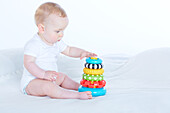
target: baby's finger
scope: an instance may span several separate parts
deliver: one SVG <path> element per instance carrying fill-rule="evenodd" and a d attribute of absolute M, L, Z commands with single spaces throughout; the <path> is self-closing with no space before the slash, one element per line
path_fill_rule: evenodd
<path fill-rule="evenodd" d="M 58 77 L 59 74 L 53 73 L 52 75 L 53 79 L 54 77 Z"/>
<path fill-rule="evenodd" d="M 93 56 L 97 56 L 97 54 L 93 53 Z"/>
<path fill-rule="evenodd" d="M 80 59 L 81 60 L 86 56 L 81 56 Z"/>
<path fill-rule="evenodd" d="M 56 77 L 55 79 L 54 77 L 52 81 L 56 81 Z"/>
<path fill-rule="evenodd" d="M 56 75 L 52 75 L 52 79 L 54 82 L 57 78 L 57 76 Z"/>
<path fill-rule="evenodd" d="M 90 53 L 91 56 L 98 56 L 94 53 Z"/>
<path fill-rule="evenodd" d="M 53 79 L 51 78 L 49 78 L 49 81 L 53 81 Z"/>
<path fill-rule="evenodd" d="M 54 76 L 55 75 L 59 75 L 59 73 L 55 71 L 53 71 Z"/>
<path fill-rule="evenodd" d="M 93 57 L 89 52 L 86 57 Z"/>

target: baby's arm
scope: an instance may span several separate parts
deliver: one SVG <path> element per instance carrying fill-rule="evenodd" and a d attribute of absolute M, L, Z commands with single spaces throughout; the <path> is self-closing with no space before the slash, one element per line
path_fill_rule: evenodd
<path fill-rule="evenodd" d="M 94 53 L 92 53 L 79 48 L 67 46 L 67 47 L 62 53 L 62 54 L 72 57 L 79 58 L 79 56 L 81 60 L 82 59 L 85 57 L 93 57 L 98 56 Z"/>
<path fill-rule="evenodd" d="M 45 71 L 36 65 L 35 62 L 36 58 L 32 56 L 28 55 L 24 55 L 24 65 L 27 70 L 34 76 L 41 79 L 45 79 L 48 80 L 53 81 L 56 79 L 53 77 L 57 77 L 58 73 L 54 71 Z"/>

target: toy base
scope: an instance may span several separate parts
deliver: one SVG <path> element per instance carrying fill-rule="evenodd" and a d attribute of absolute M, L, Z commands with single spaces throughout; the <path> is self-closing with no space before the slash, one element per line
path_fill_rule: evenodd
<path fill-rule="evenodd" d="M 90 88 L 84 87 L 81 85 L 78 89 L 79 92 L 91 91 L 92 93 L 92 95 L 93 97 L 102 96 L 106 94 L 106 91 L 105 87 L 101 88 Z"/>

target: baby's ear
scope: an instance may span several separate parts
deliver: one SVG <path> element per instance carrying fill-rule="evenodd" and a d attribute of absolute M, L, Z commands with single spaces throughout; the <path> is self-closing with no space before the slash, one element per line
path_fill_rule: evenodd
<path fill-rule="evenodd" d="M 38 24 L 38 29 L 39 33 L 44 33 L 44 31 L 45 29 L 43 24 Z"/>

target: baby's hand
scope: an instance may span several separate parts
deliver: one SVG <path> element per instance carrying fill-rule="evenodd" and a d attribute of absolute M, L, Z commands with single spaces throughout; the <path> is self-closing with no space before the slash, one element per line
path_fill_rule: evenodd
<path fill-rule="evenodd" d="M 98 56 L 94 53 L 88 52 L 89 51 L 86 51 L 82 52 L 82 53 L 80 57 L 80 59 L 83 59 L 85 57 L 94 57 Z"/>
<path fill-rule="evenodd" d="M 55 81 L 57 77 L 57 76 L 60 74 L 55 71 L 46 71 L 44 75 L 44 79 L 51 81 Z"/>

